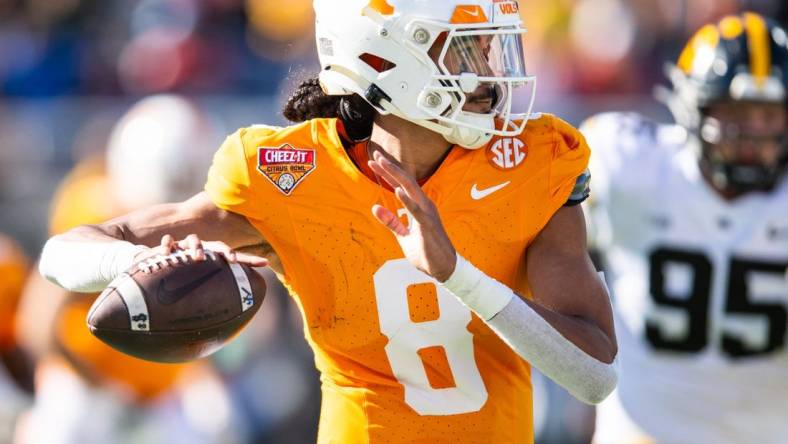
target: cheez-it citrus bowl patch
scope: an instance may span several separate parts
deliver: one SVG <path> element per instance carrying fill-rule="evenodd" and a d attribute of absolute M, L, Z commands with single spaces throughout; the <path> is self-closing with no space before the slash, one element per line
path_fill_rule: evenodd
<path fill-rule="evenodd" d="M 307 149 L 295 148 L 291 145 L 286 143 L 277 148 L 273 147 L 258 147 L 258 171 L 266 177 L 284 194 L 289 196 L 299 183 L 316 168 L 316 153 L 314 149 Z"/>

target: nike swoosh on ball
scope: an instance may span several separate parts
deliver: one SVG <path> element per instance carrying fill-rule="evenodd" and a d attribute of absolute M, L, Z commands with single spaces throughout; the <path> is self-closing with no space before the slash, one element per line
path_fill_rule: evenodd
<path fill-rule="evenodd" d="M 160 303 L 167 305 L 174 304 L 190 292 L 197 288 L 207 281 L 213 276 L 221 271 L 221 269 L 215 269 L 210 272 L 190 282 L 173 289 L 167 288 L 166 284 L 164 280 L 160 281 L 157 291 L 157 297 Z"/>

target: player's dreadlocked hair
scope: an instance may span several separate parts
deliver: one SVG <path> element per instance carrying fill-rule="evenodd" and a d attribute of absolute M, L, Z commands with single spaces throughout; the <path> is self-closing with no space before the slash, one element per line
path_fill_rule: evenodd
<path fill-rule="evenodd" d="M 372 131 L 372 125 L 377 114 L 374 108 L 358 95 L 346 96 L 329 96 L 324 93 L 317 78 L 312 78 L 302 82 L 291 95 L 283 109 L 283 116 L 293 122 L 298 123 L 317 118 L 338 118 L 342 120 L 348 137 L 352 143 L 369 139 Z"/>
<path fill-rule="evenodd" d="M 294 92 L 291 95 L 284 107 L 283 112 L 284 117 L 293 122 L 298 123 L 317 118 L 338 118 L 341 96 L 328 96 L 323 92 L 321 87 L 317 78 L 313 78 L 301 82 Z"/>

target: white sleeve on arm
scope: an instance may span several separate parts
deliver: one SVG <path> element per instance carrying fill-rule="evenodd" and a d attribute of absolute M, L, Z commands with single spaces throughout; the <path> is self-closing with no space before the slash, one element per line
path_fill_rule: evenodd
<path fill-rule="evenodd" d="M 46 278 L 52 282 L 70 291 L 90 293 L 102 291 L 113 279 L 129 269 L 133 265 L 134 257 L 147 247 L 123 241 L 100 242 L 84 241 L 72 241 L 62 240 L 57 236 L 52 238 L 46 243 L 42 252 L 39 264 L 39 271 Z"/>
<path fill-rule="evenodd" d="M 612 364 L 606 364 L 585 353 L 560 333 L 509 288 L 483 273 L 458 254 L 455 271 L 449 279 L 441 284 L 478 315 L 519 355 L 567 390 L 578 399 L 589 404 L 598 404 L 612 392 L 617 383 L 617 357 Z"/>

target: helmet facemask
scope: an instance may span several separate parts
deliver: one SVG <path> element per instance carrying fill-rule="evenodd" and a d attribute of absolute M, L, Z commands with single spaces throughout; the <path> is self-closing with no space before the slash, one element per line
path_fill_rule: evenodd
<path fill-rule="evenodd" d="M 736 102 L 731 101 L 715 104 L 702 110 L 699 133 L 701 145 L 700 165 L 716 188 L 727 191 L 732 195 L 738 195 L 753 191 L 768 191 L 774 187 L 788 166 L 788 113 L 784 105 L 753 102 Z"/>
<path fill-rule="evenodd" d="M 536 78 L 526 74 L 522 48 L 522 28 L 516 27 L 497 28 L 487 27 L 464 28 L 445 30 L 428 52 L 437 70 L 430 82 L 424 89 L 422 98 L 418 103 L 419 109 L 445 129 L 439 129 L 449 141 L 470 148 L 477 148 L 484 145 L 494 136 L 515 137 L 523 131 L 533 106 Z M 530 98 L 526 110 L 521 113 L 513 113 L 515 89 L 531 86 Z"/>

